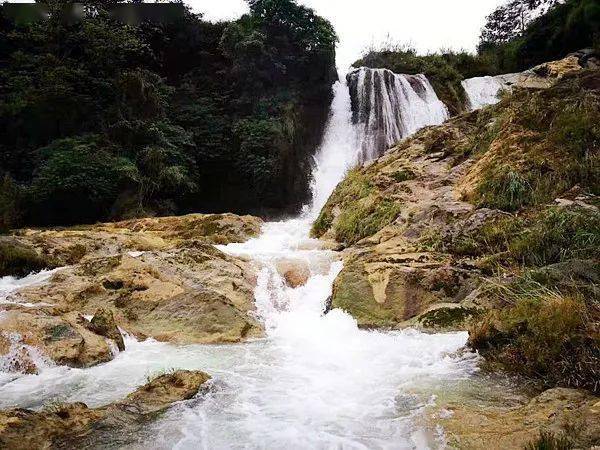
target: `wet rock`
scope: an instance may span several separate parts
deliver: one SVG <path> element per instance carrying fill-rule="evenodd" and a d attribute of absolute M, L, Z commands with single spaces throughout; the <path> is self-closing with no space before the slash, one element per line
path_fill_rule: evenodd
<path fill-rule="evenodd" d="M 114 341 L 120 351 L 124 351 L 125 349 L 123 338 L 114 320 L 112 311 L 104 308 L 99 308 L 94 315 L 90 322 L 86 325 L 88 329 L 97 334 L 105 337 Z"/>
<path fill-rule="evenodd" d="M 46 284 L 22 289 L 18 294 L 19 301 L 35 304 L 50 303 L 54 313 L 60 315 L 68 312 L 91 315 L 102 309 L 113 314 L 115 325 L 131 333 L 184 344 L 193 343 L 237 342 L 261 334 L 261 327 L 252 316 L 257 270 L 250 262 L 227 255 L 206 242 L 194 240 L 179 242 L 177 247 L 131 256 L 127 253 L 114 256 L 87 258 L 78 265 L 64 269 Z M 119 338 L 115 330 L 108 336 L 103 324 L 96 332 L 113 339 Z"/>
<path fill-rule="evenodd" d="M 305 285 L 310 277 L 311 273 L 310 268 L 307 262 L 299 259 L 282 259 L 276 262 L 276 268 L 278 272 L 284 279 L 287 285 L 293 288 L 296 288 Z"/>
<path fill-rule="evenodd" d="M 428 254 L 409 254 L 401 255 L 367 253 L 357 257 L 350 257 L 346 260 L 342 271 L 334 283 L 332 303 L 333 308 L 340 308 L 351 314 L 358 322 L 359 326 L 368 328 L 393 327 L 412 325 L 409 321 L 430 310 L 432 306 L 437 304 L 458 303 L 463 300 L 472 288 L 470 275 L 432 259 Z"/>
<path fill-rule="evenodd" d="M 53 262 L 37 253 L 33 247 L 22 242 L 12 237 L 0 236 L 0 277 L 7 276 L 13 276 L 22 277 L 32 272 L 35 272 L 53 266 Z"/>
<path fill-rule="evenodd" d="M 600 444 L 600 398 L 583 391 L 561 388 L 549 389 L 522 406 L 515 407 L 493 406 L 484 406 L 469 403 L 465 404 L 451 403 L 437 406 L 448 413 L 441 415 L 437 412 L 432 415 L 432 422 L 443 427 L 446 444 L 454 448 L 502 450 L 510 448 L 524 448 L 538 439 L 541 432 L 550 433 L 558 437 L 564 437 L 569 442 L 570 448 L 591 448 Z"/>
<path fill-rule="evenodd" d="M 15 449 L 50 448 L 85 448 L 98 445 L 99 435 L 125 436 L 124 440 L 138 431 L 152 418 L 164 411 L 176 402 L 190 399 L 197 395 L 203 384 L 211 378 L 201 371 L 178 371 L 173 373 L 160 376 L 135 391 L 122 400 L 100 408 L 90 409 L 84 403 L 60 404 L 38 411 L 19 409 L 0 411 L 0 447 Z"/>
<path fill-rule="evenodd" d="M 36 349 L 45 357 L 57 364 L 75 367 L 88 367 L 100 363 L 109 361 L 113 358 L 110 348 L 103 337 L 92 332 L 80 323 L 79 315 L 72 313 L 61 316 L 52 316 L 38 310 L 17 308 L 3 313 L 0 317 L 0 328 L 5 336 L 9 334 L 19 336 L 19 344 Z M 24 359 L 22 363 L 31 368 L 27 371 L 34 372 L 32 364 L 36 362 Z"/>

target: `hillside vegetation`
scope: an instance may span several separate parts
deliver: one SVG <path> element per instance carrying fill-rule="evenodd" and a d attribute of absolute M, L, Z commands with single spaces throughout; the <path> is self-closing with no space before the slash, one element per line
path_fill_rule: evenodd
<path fill-rule="evenodd" d="M 36 5 L 3 5 L 0 9 L 0 127 L 3 131 L 0 141 L 0 229 L 31 223 L 37 225 L 87 223 L 112 218 L 199 211 L 282 212 L 295 210 L 307 199 L 311 156 L 319 141 L 329 108 L 332 82 L 337 76 L 335 69 L 335 32 L 328 22 L 291 0 L 252 0 L 249 13 L 234 22 L 210 23 L 181 4 L 155 5 L 119 4 L 133 15 L 154 10 L 154 16 L 131 23 L 116 18 L 114 2 L 88 2 L 82 18 L 75 16 L 70 2 L 52 2 L 47 19 L 32 20 Z"/>
<path fill-rule="evenodd" d="M 313 235 L 333 238 L 350 246 L 346 251 L 346 263 L 334 288 L 333 305 L 349 310 L 363 326 L 394 327 L 408 323 L 435 328 L 470 327 L 470 344 L 487 357 L 487 362 L 540 379 L 548 386 L 582 387 L 598 392 L 600 357 L 600 288 L 600 74 L 598 70 L 586 70 L 566 76 L 547 90 L 519 90 L 494 106 L 455 118 L 440 126 L 428 128 L 403 141 L 370 166 L 354 170 L 336 189 L 313 226 Z"/>

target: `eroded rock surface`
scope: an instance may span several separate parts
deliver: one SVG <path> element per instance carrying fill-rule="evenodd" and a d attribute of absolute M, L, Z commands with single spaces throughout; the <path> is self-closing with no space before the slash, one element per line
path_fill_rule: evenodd
<path fill-rule="evenodd" d="M 444 405 L 431 415 L 432 420 L 443 427 L 445 443 L 452 448 L 469 449 L 480 449 L 484 448 L 492 450 L 520 449 L 536 442 L 542 433 L 566 440 L 569 444 L 569 448 L 594 448 L 600 444 L 600 398 L 583 391 L 561 388 L 548 390 L 533 398 L 526 404 L 515 407 L 491 406 L 484 407 L 480 405 L 452 403 Z"/>
<path fill-rule="evenodd" d="M 9 294 L 4 304 L 0 304 L 0 326 L 4 335 L 18 336 L 20 344 L 37 348 L 52 362 L 78 367 L 84 367 L 110 360 L 113 356 L 111 345 L 123 350 L 124 344 L 118 327 L 143 338 L 148 337 L 176 343 L 229 343 L 260 335 L 261 327 L 252 316 L 254 308 L 254 290 L 258 269 L 251 261 L 227 255 L 215 247 L 215 243 L 242 242 L 260 232 L 261 219 L 224 214 L 143 219 L 110 224 L 63 229 L 19 231 L 15 239 L 68 266 L 57 271 L 47 282 L 23 288 Z M 22 352 L 24 359 L 12 368 L 27 367 L 27 371 L 35 371 L 35 363 Z M 11 345 L 0 346 L 0 355 L 6 355 Z M 20 354 L 13 346 L 13 354 Z M 89 322 L 83 316 L 93 317 Z"/>
<path fill-rule="evenodd" d="M 190 399 L 197 395 L 203 384 L 211 378 L 201 371 L 178 371 L 170 374 L 161 375 L 135 391 L 122 400 L 100 408 L 88 408 L 84 403 L 62 404 L 54 405 L 40 411 L 34 411 L 23 409 L 15 409 L 0 411 L 0 448 L 15 449 L 70 448 L 88 448 L 98 444 L 98 435 L 109 433 L 112 445 L 121 440 L 125 443 L 129 437 L 140 430 L 148 420 L 152 419 L 176 402 Z"/>

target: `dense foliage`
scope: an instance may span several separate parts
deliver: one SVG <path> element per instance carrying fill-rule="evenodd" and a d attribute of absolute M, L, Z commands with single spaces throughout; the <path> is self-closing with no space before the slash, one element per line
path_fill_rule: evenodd
<path fill-rule="evenodd" d="M 600 48 L 600 3 L 596 0 L 567 0 L 563 2 L 549 0 L 544 2 L 549 7 L 548 12 L 534 18 L 530 9 L 540 6 L 534 3 L 527 8 L 528 0 L 513 0 L 497 10 L 490 16 L 481 36 L 479 55 L 486 55 L 488 60 L 494 60 L 498 71 L 503 72 L 512 72 L 525 70 L 540 63 L 561 58 L 570 52 L 592 47 Z M 526 17 L 519 19 L 514 14 L 521 9 Z M 517 26 L 519 20 L 526 26 Z"/>
<path fill-rule="evenodd" d="M 307 196 L 311 154 L 319 141 L 331 98 L 331 85 L 335 77 L 335 34 L 331 24 L 291 0 L 251 0 L 249 13 L 230 23 L 209 23 L 180 4 L 170 5 L 175 14 L 168 20 L 143 20 L 133 23 L 115 19 L 113 2 L 91 2 L 80 20 L 65 18 L 65 1 L 52 2 L 48 20 L 27 21 L 11 18 L 3 6 L 0 16 L 0 127 L 3 131 L 0 141 L 0 229 L 24 223 L 37 224 L 80 223 L 134 215 L 180 213 L 189 211 L 280 212 L 298 207 Z"/>
<path fill-rule="evenodd" d="M 418 55 L 414 49 L 408 46 L 387 44 L 380 48 L 369 49 L 361 59 L 354 63 L 355 67 L 387 68 L 397 73 L 423 73 L 428 77 L 441 100 L 447 105 L 451 113 L 456 114 L 464 111 L 466 96 L 461 83 L 465 78 L 523 71 L 543 62 L 559 59 L 571 52 L 590 47 L 600 48 L 600 3 L 596 0 L 569 0 L 562 2 L 555 0 L 510 0 L 503 4 L 489 16 L 482 32 L 477 54 L 473 55 L 466 52 L 443 51 L 426 55 Z"/>

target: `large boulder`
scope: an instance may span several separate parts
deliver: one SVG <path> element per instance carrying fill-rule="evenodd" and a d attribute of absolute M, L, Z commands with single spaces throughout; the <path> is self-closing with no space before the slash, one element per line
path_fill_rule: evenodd
<path fill-rule="evenodd" d="M 105 308 L 99 308 L 94 315 L 87 327 L 88 329 L 97 334 L 105 337 L 113 341 L 116 345 L 120 352 L 125 350 L 124 341 L 122 335 L 115 322 L 112 311 Z"/>
<path fill-rule="evenodd" d="M 12 245 L 27 248 L 30 253 L 49 258 L 67 266 L 50 275 L 46 281 L 31 284 L 9 293 L 0 307 L 0 366 L 15 372 L 36 373 L 44 363 L 64 364 L 75 367 L 85 367 L 111 360 L 116 349 L 125 349 L 119 327 L 141 338 L 152 337 L 159 340 L 183 344 L 200 343 L 229 343 L 260 336 L 263 329 L 254 317 L 254 290 L 259 270 L 251 261 L 225 254 L 216 247 L 216 243 L 242 242 L 259 233 L 262 222 L 258 218 L 228 214 L 205 215 L 195 214 L 186 216 L 129 220 L 124 222 L 68 228 L 39 230 L 17 230 L 14 238 L 6 238 Z M 87 321 L 83 316 L 93 316 Z"/>
<path fill-rule="evenodd" d="M 458 306 L 473 289 L 473 282 L 470 275 L 441 261 L 435 261 L 428 253 L 401 254 L 400 255 L 368 253 L 346 259 L 343 270 L 335 280 L 332 299 L 332 307 L 343 309 L 352 315 L 361 327 L 372 328 L 384 327 L 389 328 L 410 325 L 437 328 L 439 324 L 431 320 L 427 320 L 417 323 L 415 319 L 431 310 L 435 305 L 448 304 Z"/>
<path fill-rule="evenodd" d="M 53 262 L 48 258 L 44 257 L 37 253 L 33 247 L 16 239 L 17 238 L 6 236 L 0 236 L 0 277 L 7 276 L 16 276 L 21 277 L 33 272 L 38 271 L 53 266 Z"/>
<path fill-rule="evenodd" d="M 197 395 L 200 389 L 211 377 L 201 371 L 177 371 L 157 377 L 122 400 L 103 407 L 91 409 L 82 403 L 66 404 L 58 404 L 39 411 L 34 411 L 23 409 L 13 409 L 0 412 L 0 447 L 13 449 L 52 448 L 86 448 L 97 445 L 103 433 L 112 436 L 111 444 L 118 442 L 123 445 L 127 443 L 127 437 L 135 434 L 152 418 L 169 408 L 173 403 L 190 399 Z"/>
<path fill-rule="evenodd" d="M 235 342 L 260 335 L 261 327 L 251 315 L 254 308 L 254 288 L 257 276 L 257 268 L 249 262 L 223 253 L 210 244 L 198 241 L 189 241 L 185 247 L 133 255 L 126 253 L 120 255 L 85 259 L 81 264 L 64 269 L 51 278 L 49 283 L 22 289 L 12 296 L 13 301 L 53 305 L 41 308 L 54 314 L 77 312 L 86 315 L 94 315 L 100 310 L 105 311 L 88 325 L 88 329 L 114 340 L 120 346 L 116 325 L 141 337 L 152 337 L 158 340 L 180 343 L 202 343 Z M 114 326 L 110 324 L 110 315 L 114 316 Z"/>
<path fill-rule="evenodd" d="M 5 344 L 0 346 L 0 358 L 4 357 L 10 369 L 17 372 L 36 373 L 39 369 L 38 365 L 47 359 L 53 363 L 75 367 L 87 367 L 100 363 L 110 361 L 113 357 L 110 347 L 105 338 L 89 330 L 86 326 L 86 320 L 76 313 L 71 313 L 60 316 L 54 316 L 37 309 L 13 308 L 0 314 L 0 328 Z"/>

